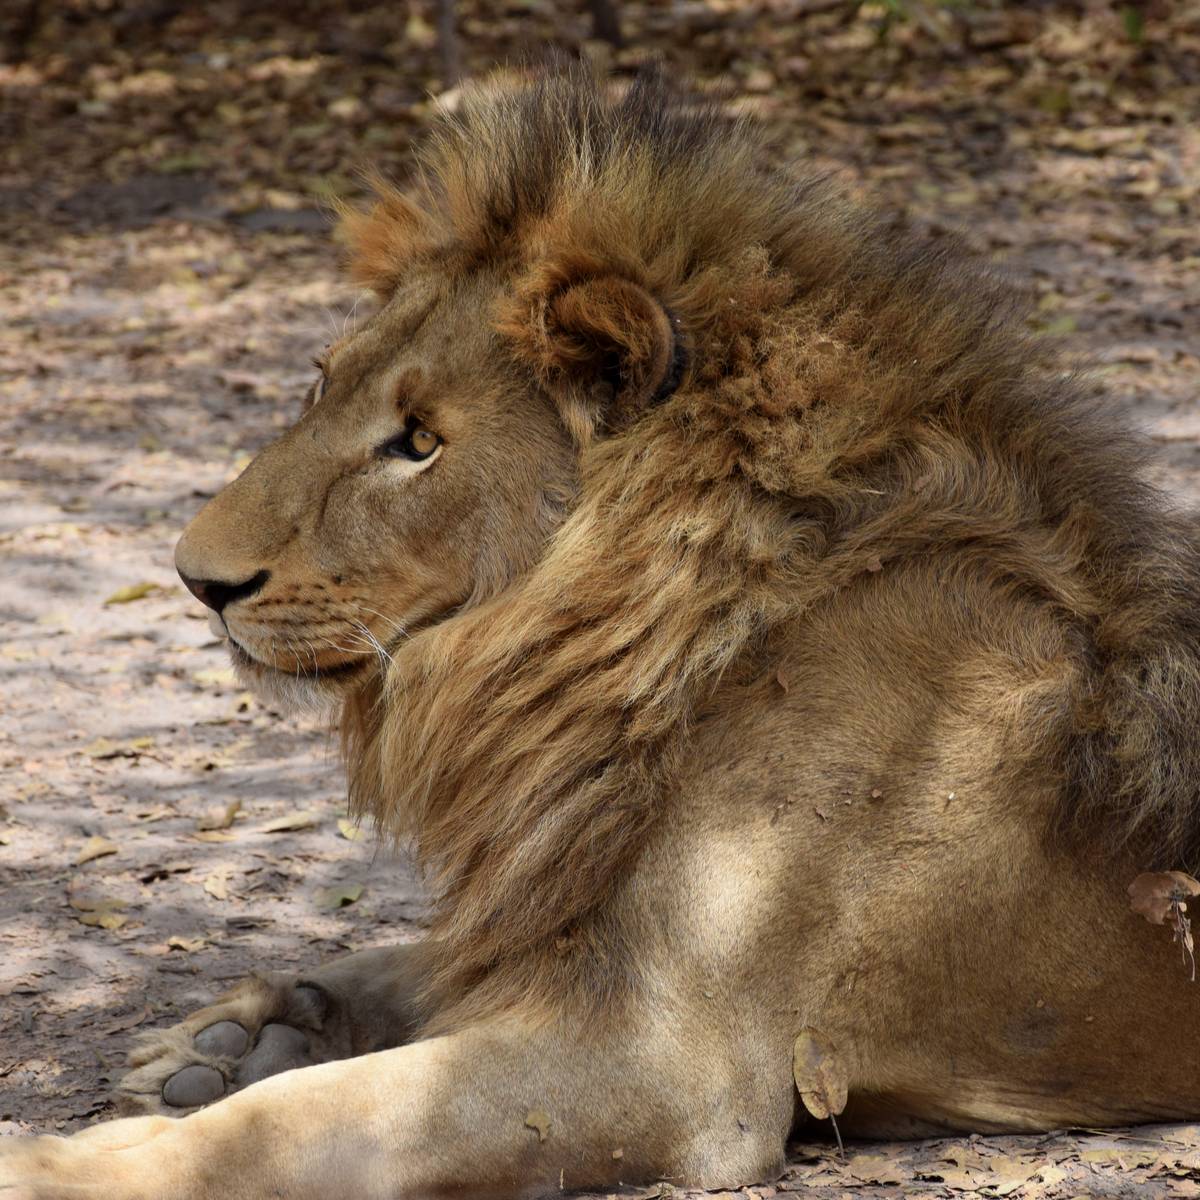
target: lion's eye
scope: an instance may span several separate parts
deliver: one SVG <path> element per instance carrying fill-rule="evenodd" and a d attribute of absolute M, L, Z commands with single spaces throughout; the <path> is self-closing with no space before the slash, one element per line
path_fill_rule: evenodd
<path fill-rule="evenodd" d="M 421 461 L 430 457 L 440 445 L 440 437 L 421 425 L 411 424 L 403 434 L 389 442 L 382 448 L 385 455 L 392 457 L 403 457 L 415 461 Z"/>

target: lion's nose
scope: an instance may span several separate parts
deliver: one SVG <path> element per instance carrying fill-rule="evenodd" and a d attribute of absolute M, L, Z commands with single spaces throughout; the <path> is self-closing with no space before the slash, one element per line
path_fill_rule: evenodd
<path fill-rule="evenodd" d="M 243 582 L 234 584 L 213 580 L 202 580 L 193 578 L 180 571 L 180 577 L 190 592 L 204 604 L 219 613 L 231 602 L 247 598 L 258 592 L 270 578 L 270 571 L 261 570 Z"/>

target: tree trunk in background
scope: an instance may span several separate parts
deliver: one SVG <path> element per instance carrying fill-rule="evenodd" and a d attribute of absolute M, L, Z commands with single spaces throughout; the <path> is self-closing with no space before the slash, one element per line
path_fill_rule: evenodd
<path fill-rule="evenodd" d="M 615 0 L 589 0 L 589 9 L 591 13 L 594 37 L 608 42 L 616 48 L 622 45 L 619 18 Z"/>

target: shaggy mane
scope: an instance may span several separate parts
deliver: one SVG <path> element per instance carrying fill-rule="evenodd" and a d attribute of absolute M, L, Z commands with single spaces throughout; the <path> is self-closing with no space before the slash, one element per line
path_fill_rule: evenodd
<path fill-rule="evenodd" d="M 575 68 L 518 87 L 481 88 L 430 139 L 408 194 L 386 187 L 376 208 L 349 221 L 355 276 L 387 294 L 417 261 L 512 271 L 512 305 L 493 316 L 521 356 L 521 331 L 537 324 L 537 296 L 569 279 L 616 273 L 647 289 L 677 320 L 691 352 L 679 389 L 621 434 L 584 442 L 580 500 L 536 567 L 499 595 L 414 637 L 382 681 L 348 705 L 345 722 L 353 802 L 395 832 L 413 835 L 434 887 L 440 987 L 484 1005 L 521 975 L 495 968 L 525 962 L 576 980 L 584 968 L 598 998 L 612 981 L 623 935 L 604 905 L 661 811 L 665 782 L 697 716 L 726 672 L 753 663 L 772 631 L 871 571 L 934 555 L 1031 599 L 1055 615 L 1077 652 L 1071 696 L 1039 718 L 1036 753 L 1061 784 L 1055 827 L 1134 851 L 1148 866 L 1195 862 L 1200 702 L 1200 567 L 1189 531 L 1137 477 L 1138 451 L 1021 330 L 1007 288 L 946 244 L 914 240 L 848 203 L 825 181 L 770 168 L 757 131 L 646 76 L 615 98 Z"/>

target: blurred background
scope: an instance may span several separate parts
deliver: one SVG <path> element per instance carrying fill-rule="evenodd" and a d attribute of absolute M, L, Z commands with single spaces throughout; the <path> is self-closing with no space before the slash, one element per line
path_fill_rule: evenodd
<path fill-rule="evenodd" d="M 1005 0 L 454 0 L 291 0 L 4 0 L 0 7 L 0 789 L 0 1130 L 72 1128 L 106 1111 L 106 1093 L 136 1032 L 172 1020 L 249 969 L 296 966 L 348 948 L 419 935 L 422 913 L 418 881 L 343 819 L 341 775 L 322 727 L 269 712 L 236 688 L 221 649 L 171 570 L 172 544 L 190 515 L 296 414 L 314 353 L 370 307 L 342 278 L 327 201 L 361 194 L 358 172 L 369 163 L 402 180 L 436 103 L 493 66 L 558 51 L 620 76 L 653 59 L 771 126 L 781 155 L 833 173 L 850 192 L 932 237 L 957 236 L 1029 294 L 1031 330 L 1055 343 L 1161 444 L 1158 480 L 1189 501 L 1200 489 L 1200 2 Z"/>

